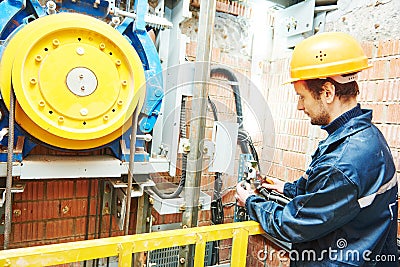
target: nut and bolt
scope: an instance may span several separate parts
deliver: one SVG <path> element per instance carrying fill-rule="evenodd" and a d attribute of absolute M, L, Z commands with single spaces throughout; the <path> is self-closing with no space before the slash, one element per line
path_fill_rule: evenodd
<path fill-rule="evenodd" d="M 22 212 L 20 209 L 17 209 L 13 210 L 13 213 L 15 217 L 17 217 L 21 216 Z"/>

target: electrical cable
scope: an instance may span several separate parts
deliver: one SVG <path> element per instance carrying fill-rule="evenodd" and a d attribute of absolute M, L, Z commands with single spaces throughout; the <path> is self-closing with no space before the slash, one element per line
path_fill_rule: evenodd
<path fill-rule="evenodd" d="M 211 203 L 211 222 L 215 225 L 224 223 L 224 213 L 223 208 L 221 190 L 222 192 L 222 181 L 220 172 L 216 172 L 215 177 L 213 195 L 213 199 Z M 220 239 L 212 242 L 211 265 L 219 264 L 220 259 L 219 255 Z M 213 114 L 214 121 L 218 121 L 218 116 L 217 109 L 215 104 L 208 95 L 208 102 Z"/>
<path fill-rule="evenodd" d="M 212 67 L 210 75 L 212 76 L 216 74 L 221 74 L 227 78 L 227 79 L 230 83 L 233 94 L 234 95 L 236 111 L 237 118 L 237 122 L 239 126 L 239 131 L 244 131 L 243 122 L 243 116 L 241 99 L 238 80 L 234 73 L 230 70 L 226 68 L 220 67 Z M 243 142 L 239 141 L 239 144 L 241 148 L 242 153 L 247 154 L 249 154 L 249 150 L 247 145 L 246 142 Z"/>

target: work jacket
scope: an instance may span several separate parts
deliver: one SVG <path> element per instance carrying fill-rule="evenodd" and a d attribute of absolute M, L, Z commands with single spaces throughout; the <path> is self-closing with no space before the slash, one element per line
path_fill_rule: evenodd
<path fill-rule="evenodd" d="M 286 183 L 284 187 L 284 194 L 292 199 L 285 207 L 255 195 L 249 197 L 246 201 L 246 208 L 251 219 L 260 222 L 266 233 L 278 239 L 292 243 L 292 249 L 287 255 L 291 260 L 291 266 L 398 266 L 397 237 L 397 182 L 394 163 L 390 150 L 381 132 L 371 123 L 372 111 L 368 110 L 362 110 L 362 115 L 352 118 L 345 124 L 328 136 L 325 140 L 320 142 L 316 151 L 312 156 L 312 161 L 305 173 L 300 179 L 292 183 Z"/>

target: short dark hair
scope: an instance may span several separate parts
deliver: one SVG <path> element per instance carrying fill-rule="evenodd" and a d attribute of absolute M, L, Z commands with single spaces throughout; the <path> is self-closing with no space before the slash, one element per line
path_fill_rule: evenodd
<path fill-rule="evenodd" d="M 345 98 L 347 99 L 351 97 L 356 97 L 359 93 L 359 89 L 358 85 L 356 81 L 354 81 L 347 83 L 341 84 L 343 83 L 339 83 L 329 77 L 325 79 L 315 79 L 305 80 L 305 83 L 315 99 L 320 99 L 320 97 L 322 90 L 322 86 L 327 82 L 328 82 L 332 83 L 335 87 L 335 95 L 339 97 L 340 98 Z"/>

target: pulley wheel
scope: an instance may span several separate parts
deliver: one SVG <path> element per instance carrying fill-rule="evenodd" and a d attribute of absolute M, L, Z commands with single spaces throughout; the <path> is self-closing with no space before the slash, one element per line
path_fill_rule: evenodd
<path fill-rule="evenodd" d="M 1 59 L 0 78 L 1 93 L 8 109 L 11 85 L 14 90 L 16 98 L 16 121 L 28 133 L 43 142 L 57 147 L 75 150 L 93 148 L 109 143 L 122 135 L 124 131 L 130 127 L 130 119 L 135 108 L 142 106 L 145 90 L 145 76 L 140 59 L 132 45 L 116 30 L 107 24 L 89 16 L 72 13 L 62 13 L 43 17 L 31 22 L 16 33 L 7 44 Z"/>

